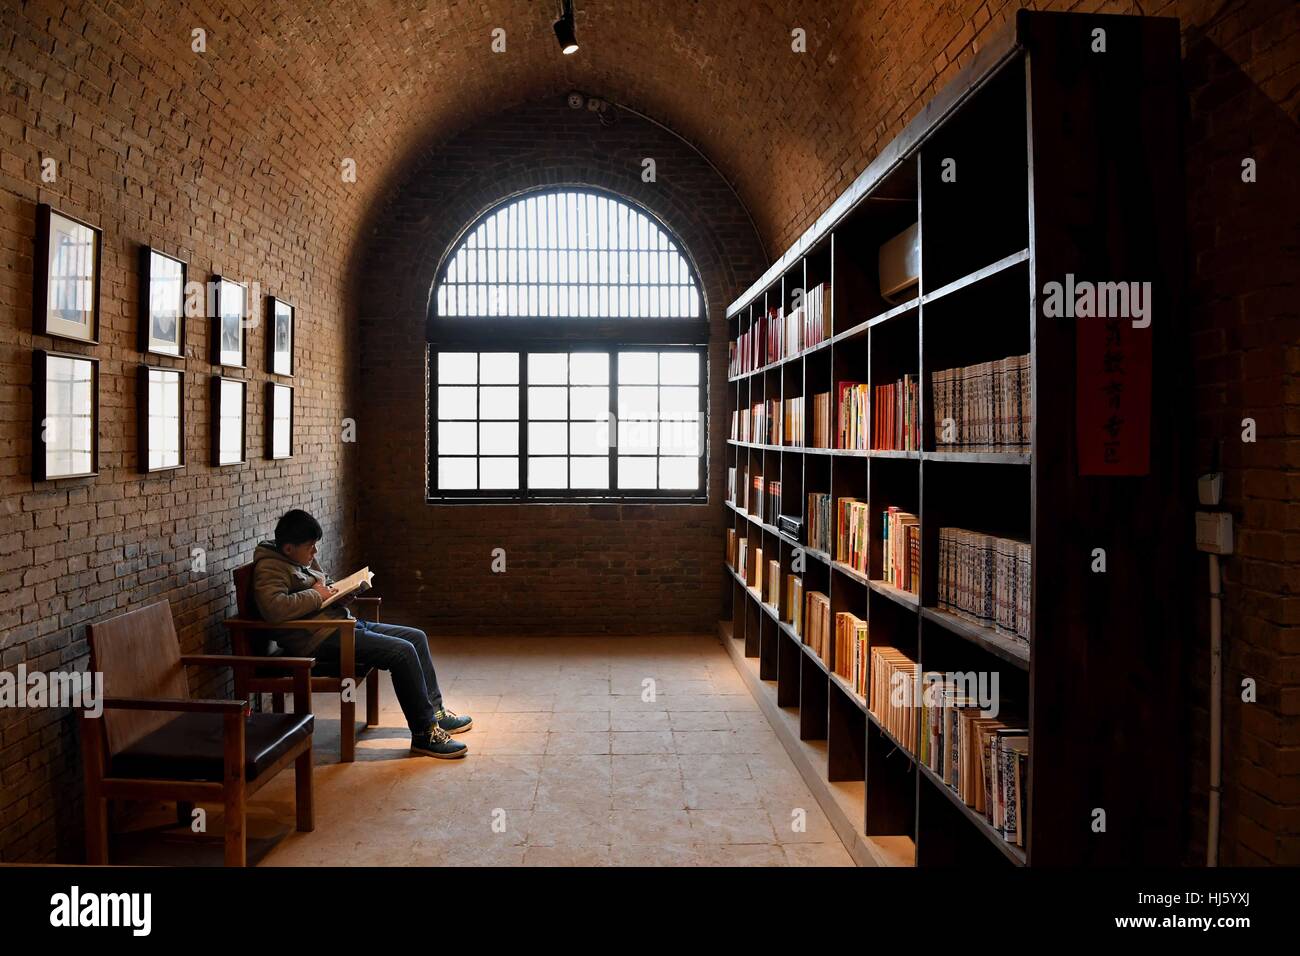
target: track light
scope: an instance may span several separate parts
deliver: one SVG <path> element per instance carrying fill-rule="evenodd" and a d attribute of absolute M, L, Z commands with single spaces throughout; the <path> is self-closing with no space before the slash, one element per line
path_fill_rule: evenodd
<path fill-rule="evenodd" d="M 561 16 L 554 23 L 553 28 L 563 53 L 570 56 L 579 49 L 576 37 L 575 18 L 572 0 L 563 0 Z"/>

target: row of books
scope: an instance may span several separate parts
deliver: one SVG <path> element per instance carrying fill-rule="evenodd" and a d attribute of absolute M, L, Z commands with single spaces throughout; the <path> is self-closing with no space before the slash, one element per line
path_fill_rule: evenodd
<path fill-rule="evenodd" d="M 870 413 L 869 387 L 866 383 L 852 382 L 840 382 L 837 386 L 837 403 L 838 413 L 837 448 L 866 450 L 868 446 L 868 424 Z"/>
<path fill-rule="evenodd" d="M 1017 451 L 1030 447 L 1032 431 L 1031 359 L 1027 354 L 932 373 L 935 446 L 937 450 L 978 449 Z"/>
<path fill-rule="evenodd" d="M 821 592 L 806 592 L 805 599 L 805 619 L 806 629 L 802 636 L 804 641 L 823 662 L 829 663 L 831 651 L 830 605 L 829 598 Z"/>
<path fill-rule="evenodd" d="M 884 582 L 898 588 L 919 594 L 920 566 L 920 529 L 918 516 L 891 506 L 882 513 L 882 545 L 883 561 L 882 578 Z"/>
<path fill-rule="evenodd" d="M 780 360 L 796 356 L 806 349 L 827 340 L 831 334 L 831 287 L 824 282 L 807 291 L 800 306 L 787 315 L 782 307 L 773 306 L 734 342 L 729 343 L 729 375 L 733 376 L 751 371 Z"/>
<path fill-rule="evenodd" d="M 804 414 L 804 399 L 799 397 L 780 401 L 775 399 L 756 404 L 749 408 L 733 410 L 730 436 L 732 440 L 762 444 L 799 446 L 803 444 L 805 423 Z"/>
<path fill-rule="evenodd" d="M 811 437 L 811 447 L 818 448 L 830 448 L 832 423 L 831 414 L 831 394 L 827 392 L 813 395 L 813 429 Z"/>
<path fill-rule="evenodd" d="M 926 691 L 919 694 L 923 732 L 918 758 L 969 806 L 977 812 L 1008 842 L 1024 846 L 1025 820 L 1023 796 L 1027 779 L 1029 744 L 1027 725 L 1021 720 L 984 717 L 979 703 L 966 697 L 956 682 L 935 673 L 926 673 Z"/>
<path fill-rule="evenodd" d="M 780 560 L 772 559 L 767 562 L 767 574 L 765 578 L 767 589 L 764 599 L 772 608 L 779 608 L 781 589 Z"/>
<path fill-rule="evenodd" d="M 856 693 L 864 699 L 867 695 L 867 687 L 870 668 L 868 634 L 868 622 L 848 612 L 840 612 L 835 615 L 836 630 L 835 635 L 834 672 L 847 681 Z"/>
<path fill-rule="evenodd" d="M 920 449 L 919 398 L 919 383 L 914 375 L 906 375 L 892 384 L 875 386 L 876 409 L 872 426 L 872 448 L 878 450 L 892 450 L 911 451 Z"/>
<path fill-rule="evenodd" d="M 971 619 L 984 626 L 992 627 L 1028 643 L 1030 638 L 1031 585 L 1032 551 L 1028 542 L 980 533 L 958 528 L 940 528 L 939 535 L 938 607 Z"/>
<path fill-rule="evenodd" d="M 836 560 L 846 564 L 864 576 L 868 575 L 868 538 L 869 506 L 867 502 L 845 497 L 837 501 Z"/>
<path fill-rule="evenodd" d="M 916 662 L 895 647 L 879 646 L 871 649 L 870 655 L 871 671 L 868 704 L 870 710 L 882 727 L 913 755 L 917 750 L 917 695 L 911 692 L 916 680 Z"/>
<path fill-rule="evenodd" d="M 834 530 L 832 522 L 831 499 L 829 493 L 808 493 L 808 505 L 805 517 L 807 530 L 806 542 L 808 547 L 815 550 L 831 553 Z"/>
<path fill-rule="evenodd" d="M 768 480 L 766 494 L 763 498 L 762 508 L 760 515 L 763 521 L 771 525 L 776 525 L 778 515 L 781 513 L 780 507 L 781 497 L 781 482 L 776 480 Z"/>

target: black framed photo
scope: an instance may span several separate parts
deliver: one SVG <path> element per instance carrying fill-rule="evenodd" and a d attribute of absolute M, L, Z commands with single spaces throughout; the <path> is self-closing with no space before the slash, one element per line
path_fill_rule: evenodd
<path fill-rule="evenodd" d="M 294 373 L 294 328 L 296 311 L 294 306 L 273 296 L 268 296 L 266 305 L 268 320 L 267 338 L 268 346 L 268 371 L 277 375 L 292 377 Z"/>
<path fill-rule="evenodd" d="M 141 250 L 139 348 L 142 353 L 183 357 L 185 345 L 184 323 L 185 315 L 184 300 L 187 277 L 187 263 L 145 245 Z"/>
<path fill-rule="evenodd" d="M 266 458 L 275 460 L 291 458 L 293 454 L 293 428 L 294 424 L 293 387 L 268 381 L 266 395 Z"/>
<path fill-rule="evenodd" d="M 247 348 L 248 302 L 247 289 L 244 284 L 215 275 L 212 280 L 215 292 L 212 321 L 213 327 L 213 365 L 244 369 L 247 365 Z"/>
<path fill-rule="evenodd" d="M 99 367 L 98 359 L 38 349 L 33 352 L 33 478 L 37 481 L 95 476 L 98 472 Z"/>
<path fill-rule="evenodd" d="M 244 380 L 215 375 L 212 379 L 212 462 L 215 467 L 244 463 L 246 438 L 246 392 L 247 384 Z"/>
<path fill-rule="evenodd" d="M 183 468 L 185 464 L 184 431 L 185 426 L 184 391 L 184 372 L 179 369 L 142 365 L 139 369 L 139 469 L 143 474 Z"/>
<path fill-rule="evenodd" d="M 100 317 L 99 303 L 102 233 L 98 228 L 53 209 L 50 205 L 42 203 L 37 206 L 33 290 L 33 324 L 35 333 L 87 343 L 98 344 Z"/>

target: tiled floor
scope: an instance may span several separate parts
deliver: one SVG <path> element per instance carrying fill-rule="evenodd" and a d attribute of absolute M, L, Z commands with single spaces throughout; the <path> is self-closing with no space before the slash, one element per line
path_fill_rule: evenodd
<path fill-rule="evenodd" d="M 471 748 L 466 760 L 450 761 L 407 757 L 408 734 L 390 686 L 384 681 L 381 726 L 362 735 L 355 764 L 337 764 L 337 707 L 324 695 L 316 695 L 316 831 L 276 838 L 292 820 L 293 778 L 287 771 L 252 798 L 250 824 L 250 855 L 263 865 L 853 865 L 848 855 L 719 645 L 709 637 L 594 638 L 434 639 L 434 658 L 448 707 L 474 717 L 474 729 L 457 737 Z"/>

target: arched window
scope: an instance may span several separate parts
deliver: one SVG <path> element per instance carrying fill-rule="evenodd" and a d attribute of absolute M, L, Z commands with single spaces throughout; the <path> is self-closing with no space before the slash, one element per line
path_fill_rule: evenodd
<path fill-rule="evenodd" d="M 469 226 L 443 260 L 429 303 L 429 500 L 486 500 L 569 501 L 704 500 L 708 326 L 696 274 L 678 242 L 652 215 L 622 198 L 587 188 L 564 188 L 510 197 Z"/>

